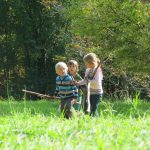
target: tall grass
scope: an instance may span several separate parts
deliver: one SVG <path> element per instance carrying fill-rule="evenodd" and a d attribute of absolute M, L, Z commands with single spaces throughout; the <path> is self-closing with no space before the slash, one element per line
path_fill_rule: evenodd
<path fill-rule="evenodd" d="M 150 104 L 139 100 L 138 98 L 132 101 L 118 101 L 112 102 L 105 100 L 102 101 L 99 106 L 100 117 L 90 117 L 86 115 L 81 115 L 79 118 L 76 114 L 71 120 L 67 120 L 61 117 L 61 115 L 58 109 L 59 102 L 50 102 L 45 100 L 39 101 L 26 101 L 24 98 L 24 101 L 15 101 L 14 99 L 10 99 L 6 101 L 0 101 L 0 149 L 4 149 L 35 150 L 43 150 L 47 149 L 62 150 L 76 150 L 80 149 L 85 150 L 109 150 L 125 150 L 129 149 L 134 150 L 138 149 L 145 150 L 150 148 L 150 109 Z"/>

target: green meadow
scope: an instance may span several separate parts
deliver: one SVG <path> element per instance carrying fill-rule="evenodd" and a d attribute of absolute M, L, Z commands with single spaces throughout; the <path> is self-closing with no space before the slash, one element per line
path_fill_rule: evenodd
<path fill-rule="evenodd" d="M 58 109 L 59 105 L 59 101 L 48 101 L 44 100 L 34 101 L 28 101 L 24 100 L 20 101 L 16 101 L 12 99 L 5 101 L 0 101 L 0 149 L 3 150 L 146 150 L 150 149 L 150 103 L 136 99 L 123 101 L 112 101 L 104 100 L 100 103 L 99 108 L 99 116 L 95 117 L 90 117 L 87 115 L 74 113 L 73 119 L 68 120 L 63 118 L 59 110 Z"/>

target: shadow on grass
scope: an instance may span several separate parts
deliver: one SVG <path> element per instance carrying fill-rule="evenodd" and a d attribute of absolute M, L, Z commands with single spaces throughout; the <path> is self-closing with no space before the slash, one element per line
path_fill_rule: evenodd
<path fill-rule="evenodd" d="M 113 115 L 111 116 L 129 117 L 129 116 L 137 118 L 138 117 L 143 117 L 149 115 L 150 115 L 150 103 L 148 102 L 146 102 L 142 100 L 140 100 L 136 103 L 134 103 L 134 102 L 130 100 L 131 101 L 111 101 L 105 100 L 107 101 L 102 101 L 99 106 L 99 110 L 100 114 L 105 115 L 103 116 Z"/>
<path fill-rule="evenodd" d="M 59 109 L 58 111 L 59 101 L 51 101 L 51 102 L 46 100 L 32 101 L 16 101 L 10 100 L 8 101 L 0 101 L 0 116 L 11 115 L 13 115 L 19 113 L 27 113 L 33 115 L 40 114 L 48 116 L 53 115 L 55 116 L 59 116 L 60 114 Z"/>
<path fill-rule="evenodd" d="M 0 101 L 0 116 L 13 115 L 19 113 L 27 113 L 33 115 L 42 114 L 40 115 L 51 116 L 57 116 L 59 117 L 61 115 L 59 109 L 59 101 L 49 101 L 45 100 L 33 101 L 18 101 L 10 100 L 8 101 Z M 126 117 L 124 118 L 131 116 L 136 118 L 140 116 L 141 117 L 145 116 L 150 115 L 150 103 L 142 101 L 137 101 L 139 102 L 135 105 L 132 101 L 106 101 L 104 100 L 100 103 L 99 108 L 99 112 L 104 116 L 111 116 Z"/>

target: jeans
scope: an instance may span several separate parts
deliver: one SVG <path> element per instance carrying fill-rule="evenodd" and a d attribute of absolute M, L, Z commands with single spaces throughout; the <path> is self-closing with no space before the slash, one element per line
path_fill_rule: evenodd
<path fill-rule="evenodd" d="M 100 101 L 101 97 L 102 99 L 102 94 L 96 94 L 94 95 L 90 95 L 90 116 L 95 116 L 95 114 L 97 111 L 98 105 Z M 84 111 L 88 110 L 87 109 L 87 102 L 85 99 L 84 104 Z"/>

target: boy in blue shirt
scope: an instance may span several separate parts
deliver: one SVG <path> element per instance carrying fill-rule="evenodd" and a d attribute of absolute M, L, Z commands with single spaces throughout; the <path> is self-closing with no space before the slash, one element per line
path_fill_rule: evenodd
<path fill-rule="evenodd" d="M 66 72 L 68 72 L 68 68 L 66 64 L 63 62 L 58 62 L 55 66 L 56 73 L 58 76 L 56 78 L 56 85 L 55 96 L 59 96 L 61 99 L 61 112 L 65 113 L 64 114 L 64 117 L 68 119 L 72 117 L 72 107 L 75 102 L 74 100 L 77 99 L 78 95 L 78 88 L 74 85 L 72 83 L 72 77 Z"/>

